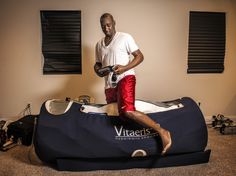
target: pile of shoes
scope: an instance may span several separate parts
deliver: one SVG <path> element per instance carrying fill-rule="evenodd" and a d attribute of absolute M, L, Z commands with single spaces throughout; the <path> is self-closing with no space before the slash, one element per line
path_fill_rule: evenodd
<path fill-rule="evenodd" d="M 33 140 L 33 136 L 37 119 L 38 115 L 27 115 L 15 121 L 9 121 L 1 120 L 0 123 L 0 150 L 2 151 L 6 151 L 18 145 L 22 145 L 29 146 L 32 144 Z"/>
<path fill-rule="evenodd" d="M 8 138 L 7 133 L 7 128 L 9 123 L 11 123 L 10 121 L 2 120 L 0 122 L 0 150 L 3 151 L 7 151 L 9 149 L 14 147 L 15 145 L 16 147 L 16 143 L 13 142 L 12 138 Z"/>
<path fill-rule="evenodd" d="M 6 141 L 7 137 L 5 129 L 4 129 L 6 122 L 5 120 L 1 120 L 0 123 L 0 147 L 3 146 L 3 145 Z"/>
<path fill-rule="evenodd" d="M 212 127 L 216 129 L 219 129 L 220 133 L 223 134 L 236 134 L 236 122 L 235 122 L 229 118 L 224 116 L 225 115 L 219 114 L 217 115 L 212 116 Z"/>

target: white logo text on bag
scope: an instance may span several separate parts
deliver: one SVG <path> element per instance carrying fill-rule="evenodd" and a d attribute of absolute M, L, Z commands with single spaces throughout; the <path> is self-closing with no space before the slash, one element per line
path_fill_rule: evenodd
<path fill-rule="evenodd" d="M 122 126 L 114 126 L 114 127 L 116 134 L 115 139 L 120 140 L 138 140 L 142 139 L 149 138 L 153 137 L 158 136 L 158 133 L 153 130 L 150 128 L 145 128 L 134 130 L 127 129 Z"/>

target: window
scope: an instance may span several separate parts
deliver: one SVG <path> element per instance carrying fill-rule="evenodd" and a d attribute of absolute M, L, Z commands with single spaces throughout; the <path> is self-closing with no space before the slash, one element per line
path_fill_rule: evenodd
<path fill-rule="evenodd" d="M 43 70 L 43 74 L 82 74 L 81 61 L 81 11 L 40 11 L 41 17 L 42 39 L 42 51 L 44 59 Z"/>
<path fill-rule="evenodd" d="M 222 73 L 224 70 L 225 43 L 225 13 L 221 12 L 202 12 L 190 11 L 189 33 L 189 37 L 188 60 L 188 68 L 187 73 Z"/>

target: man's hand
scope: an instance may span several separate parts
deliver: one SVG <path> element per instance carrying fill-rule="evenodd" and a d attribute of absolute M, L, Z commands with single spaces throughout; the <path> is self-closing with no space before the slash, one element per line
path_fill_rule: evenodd
<path fill-rule="evenodd" d="M 113 68 L 115 74 L 116 73 L 118 75 L 124 73 L 126 70 L 127 72 L 127 70 L 126 66 L 119 65 L 115 65 Z"/>

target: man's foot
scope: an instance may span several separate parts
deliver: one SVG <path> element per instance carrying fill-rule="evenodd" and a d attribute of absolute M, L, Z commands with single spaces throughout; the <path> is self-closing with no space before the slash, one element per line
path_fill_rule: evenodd
<path fill-rule="evenodd" d="M 172 143 L 171 136 L 169 131 L 163 129 L 163 131 L 160 135 L 162 140 L 163 148 L 162 153 L 161 151 L 161 155 L 164 155 L 170 148 Z"/>

